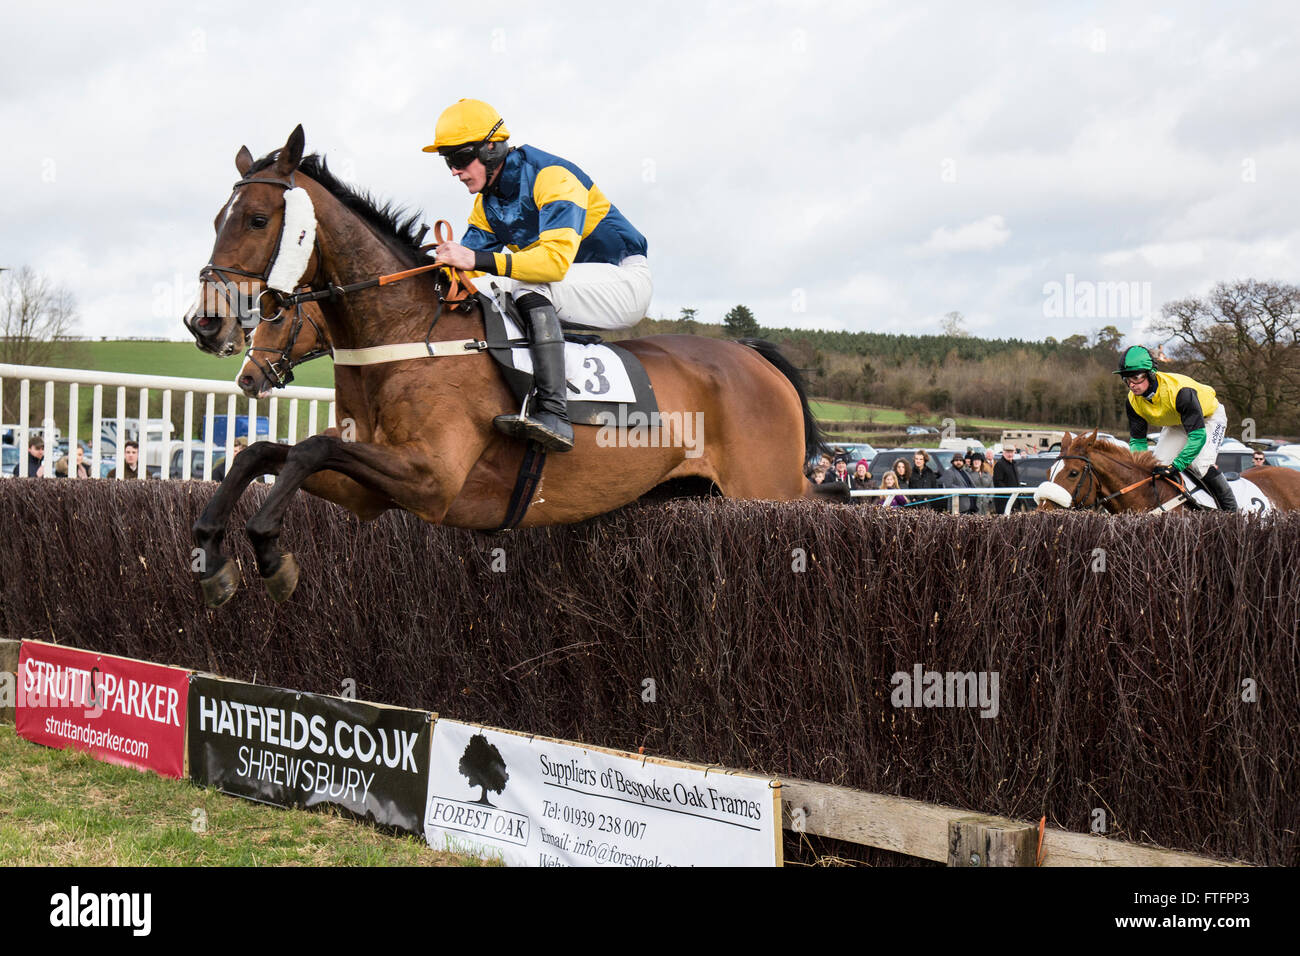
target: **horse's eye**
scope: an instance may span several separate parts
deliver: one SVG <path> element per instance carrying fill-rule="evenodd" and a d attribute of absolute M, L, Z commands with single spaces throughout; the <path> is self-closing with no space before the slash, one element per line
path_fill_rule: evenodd
<path fill-rule="evenodd" d="M 1076 470 L 1071 470 L 1069 473 L 1069 477 L 1076 477 L 1079 473 L 1076 468 Z"/>
<path fill-rule="evenodd" d="M 253 215 L 250 220 L 250 226 L 255 229 L 265 229 L 270 219 L 267 216 L 259 215 Z"/>

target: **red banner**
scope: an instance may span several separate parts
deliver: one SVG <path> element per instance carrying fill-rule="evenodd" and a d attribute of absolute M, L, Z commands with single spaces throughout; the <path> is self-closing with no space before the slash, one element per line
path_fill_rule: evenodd
<path fill-rule="evenodd" d="M 75 747 L 105 762 L 154 771 L 162 775 L 180 779 L 184 768 L 184 722 L 187 711 L 188 671 L 38 642 L 22 642 L 17 680 L 16 731 L 27 740 L 57 748 Z"/>

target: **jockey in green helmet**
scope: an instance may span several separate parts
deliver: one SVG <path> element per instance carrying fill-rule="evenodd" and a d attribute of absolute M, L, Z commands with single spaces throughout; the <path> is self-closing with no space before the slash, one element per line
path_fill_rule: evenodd
<path fill-rule="evenodd" d="M 1226 430 L 1226 414 L 1213 389 L 1184 375 L 1158 371 L 1151 353 L 1144 346 L 1133 346 L 1126 350 L 1116 371 L 1128 386 L 1127 411 L 1130 428 L 1130 448 L 1134 453 L 1148 450 L 1147 434 L 1149 424 L 1161 426 L 1163 431 L 1153 453 L 1161 463 L 1153 473 L 1172 477 L 1183 471 L 1190 471 L 1202 479 L 1221 511 L 1238 511 L 1235 497 L 1226 479 L 1215 464 Z"/>

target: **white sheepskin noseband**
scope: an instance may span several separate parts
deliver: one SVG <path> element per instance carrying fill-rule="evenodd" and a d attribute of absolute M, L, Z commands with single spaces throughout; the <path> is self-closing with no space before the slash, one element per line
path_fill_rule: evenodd
<path fill-rule="evenodd" d="M 313 250 L 316 232 L 316 221 L 312 202 L 306 190 L 300 186 L 286 191 L 284 221 L 280 242 L 267 282 L 269 288 L 286 293 L 292 293 L 300 284 Z"/>
<path fill-rule="evenodd" d="M 1067 509 L 1073 505 L 1070 493 L 1066 489 L 1052 481 L 1046 481 L 1038 486 L 1033 495 L 1035 502 L 1040 504 L 1045 500 Z"/>

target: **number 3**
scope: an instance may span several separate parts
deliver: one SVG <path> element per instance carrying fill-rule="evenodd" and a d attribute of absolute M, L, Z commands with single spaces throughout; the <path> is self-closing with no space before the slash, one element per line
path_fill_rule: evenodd
<path fill-rule="evenodd" d="M 589 379 L 583 385 L 584 390 L 593 395 L 601 395 L 610 391 L 610 384 L 608 379 L 604 376 L 605 368 L 602 361 L 596 357 L 592 356 L 584 360 L 583 368 L 590 369 L 594 367 L 594 381 Z"/>

